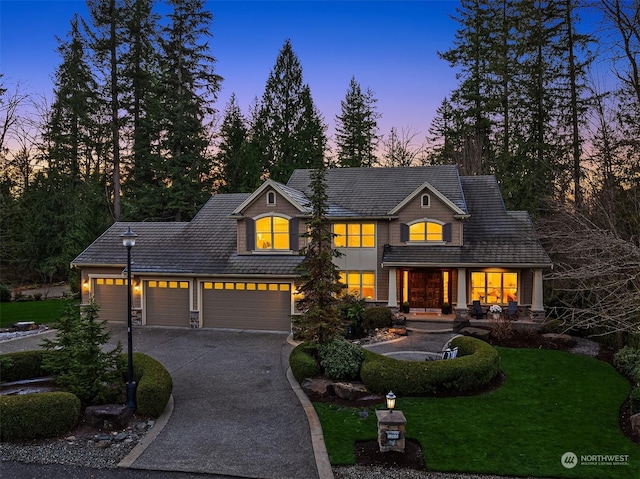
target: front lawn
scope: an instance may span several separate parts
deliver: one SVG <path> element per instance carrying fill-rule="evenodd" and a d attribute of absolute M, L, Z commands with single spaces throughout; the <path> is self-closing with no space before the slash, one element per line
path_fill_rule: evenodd
<path fill-rule="evenodd" d="M 7 327 L 21 321 L 33 321 L 39 324 L 43 324 L 57 322 L 66 306 L 69 302 L 77 302 L 77 300 L 61 299 L 50 299 L 52 300 L 32 301 L 8 302 L 0 303 L 0 327 Z"/>
<path fill-rule="evenodd" d="M 592 358 L 559 351 L 499 348 L 501 363 L 506 379 L 499 389 L 483 395 L 452 398 L 399 398 L 395 409 L 403 411 L 407 419 L 407 437 L 416 439 L 420 442 L 428 470 L 522 476 L 597 479 L 640 478 L 640 447 L 625 437 L 619 426 L 619 409 L 629 393 L 629 384 L 609 364 Z M 360 409 L 342 407 L 321 403 L 313 403 L 321 421 L 326 445 L 332 465 L 355 464 L 354 441 L 377 438 L 375 411 L 370 408 L 368 418 L 361 418 Z M 597 455 L 628 455 L 627 465 L 597 465 Z M 561 456 L 567 452 L 577 454 L 578 465 L 570 469 L 561 465 Z"/>

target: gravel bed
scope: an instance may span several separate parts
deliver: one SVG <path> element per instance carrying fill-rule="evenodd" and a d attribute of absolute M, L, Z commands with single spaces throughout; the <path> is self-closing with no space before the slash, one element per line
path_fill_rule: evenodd
<path fill-rule="evenodd" d="M 63 438 L 16 443 L 0 442 L 0 461 L 15 461 L 25 463 L 50 464 L 58 464 L 103 469 L 117 468 L 118 465 L 140 441 L 155 424 L 153 420 L 137 422 L 123 430 L 110 432 L 101 432 L 89 434 L 85 431 L 76 435 L 72 433 Z"/>

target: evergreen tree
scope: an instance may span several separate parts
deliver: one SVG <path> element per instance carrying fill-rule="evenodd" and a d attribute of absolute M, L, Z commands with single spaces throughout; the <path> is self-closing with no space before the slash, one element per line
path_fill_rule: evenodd
<path fill-rule="evenodd" d="M 358 82 L 352 77 L 345 99 L 341 103 L 341 115 L 336 115 L 336 138 L 338 166 L 343 167 L 369 167 L 374 166 L 377 160 L 375 154 L 378 141 L 378 132 L 377 119 L 381 117 L 377 112 L 375 107 L 376 101 L 370 88 L 363 92 Z"/>
<path fill-rule="evenodd" d="M 248 151 L 248 127 L 239 107 L 236 102 L 235 94 L 232 95 L 226 107 L 223 121 L 220 132 L 221 139 L 216 157 L 216 165 L 221 183 L 218 189 L 219 193 L 252 192 L 261 184 L 261 173 L 260 168 Z"/>
<path fill-rule="evenodd" d="M 80 306 L 69 303 L 58 323 L 58 331 L 54 340 L 43 339 L 43 348 L 54 353 L 45 357 L 42 367 L 53 375 L 57 385 L 77 396 L 85 406 L 110 402 L 124 389 L 123 378 L 124 365 L 121 356 L 122 348 L 119 342 L 116 348 L 108 352 L 101 350 L 109 341 L 112 334 L 106 330 L 106 321 L 99 321 L 98 315 L 99 307 L 93 299 L 80 312 Z"/>
<path fill-rule="evenodd" d="M 275 181 L 286 182 L 295 169 L 310 167 L 317 157 L 323 156 L 326 145 L 324 134 L 325 128 L 312 100 L 308 86 L 303 83 L 301 65 L 290 44 L 288 39 L 280 51 L 266 84 L 261 103 L 253 121 L 251 135 L 251 150 L 262 166 L 263 170 Z"/>
<path fill-rule="evenodd" d="M 204 9 L 204 0 L 168 0 L 173 9 L 169 16 L 169 25 L 165 28 L 161 46 L 161 104 L 164 114 L 160 146 L 164 160 L 161 171 L 156 172 L 163 185 L 157 195 L 165 207 L 158 219 L 190 220 L 211 193 L 213 163 L 208 151 L 209 141 L 204 121 L 214 112 L 212 105 L 220 88 L 221 77 L 214 72 L 215 58 L 211 55 L 208 41 L 210 26 L 213 17 L 210 11 Z"/>
<path fill-rule="evenodd" d="M 326 168 L 320 161 L 312 172 L 310 185 L 311 191 L 312 216 L 307 223 L 307 231 L 308 245 L 300 252 L 306 256 L 300 266 L 301 274 L 298 289 L 303 295 L 303 299 L 298 302 L 298 309 L 304 313 L 293 319 L 294 323 L 298 329 L 298 334 L 304 339 L 317 340 L 321 345 L 341 335 L 342 321 L 339 312 L 337 295 L 344 289 L 344 285 L 339 281 L 339 271 L 333 261 L 340 253 L 332 248 L 333 236 L 330 222 L 326 216 L 329 207 L 326 191 Z"/>

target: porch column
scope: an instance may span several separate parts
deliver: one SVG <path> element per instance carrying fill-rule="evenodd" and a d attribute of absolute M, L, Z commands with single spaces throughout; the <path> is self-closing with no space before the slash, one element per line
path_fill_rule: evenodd
<path fill-rule="evenodd" d="M 388 307 L 396 308 L 398 307 L 397 296 L 397 292 L 396 273 L 397 267 L 389 267 L 388 278 Z"/>
<path fill-rule="evenodd" d="M 531 307 L 530 317 L 533 321 L 542 322 L 545 318 L 545 314 L 543 296 L 543 278 L 542 269 L 534 269 L 533 274 L 532 301 Z"/>
<path fill-rule="evenodd" d="M 466 268 L 458 268 L 457 277 L 457 292 L 456 315 L 462 318 L 466 318 L 468 314 L 467 300 L 467 296 L 466 292 L 467 290 L 466 279 Z"/>

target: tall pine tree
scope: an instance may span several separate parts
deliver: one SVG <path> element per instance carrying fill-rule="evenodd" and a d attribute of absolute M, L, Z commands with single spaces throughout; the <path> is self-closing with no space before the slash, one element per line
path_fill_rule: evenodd
<path fill-rule="evenodd" d="M 381 115 L 377 113 L 375 105 L 377 100 L 369 88 L 363 92 L 359 83 L 352 77 L 345 99 L 341 103 L 341 114 L 336 116 L 336 130 L 337 164 L 341 167 L 373 167 L 377 161 L 375 153 L 379 138 L 377 120 Z"/>

